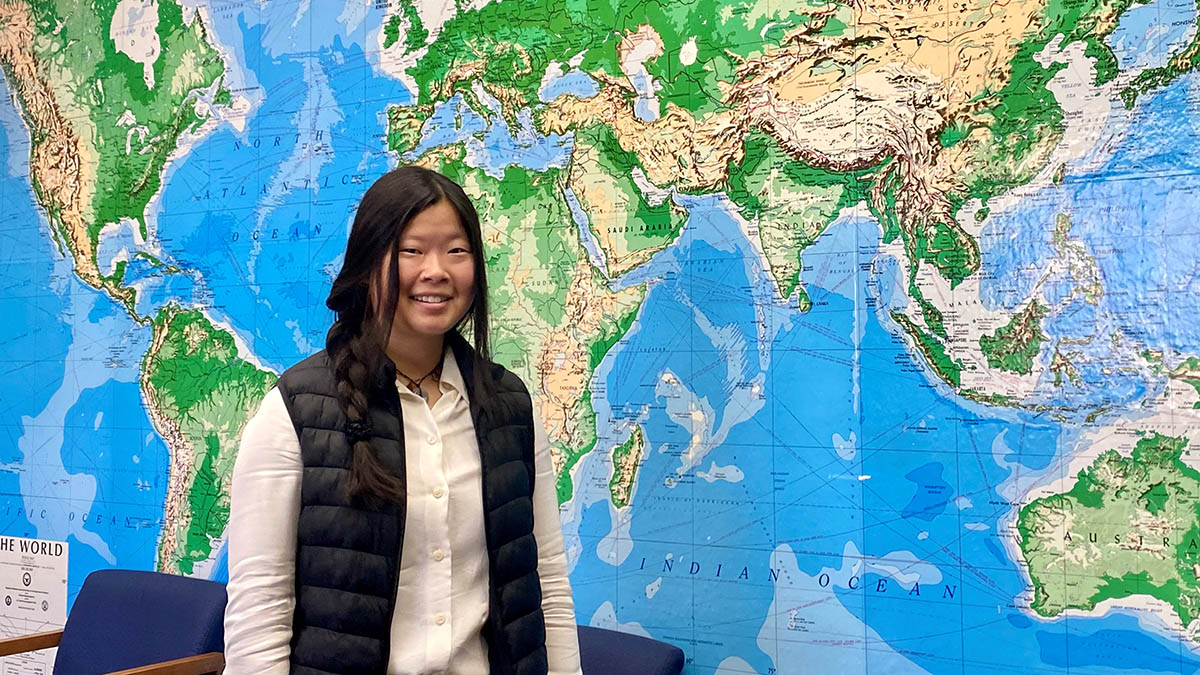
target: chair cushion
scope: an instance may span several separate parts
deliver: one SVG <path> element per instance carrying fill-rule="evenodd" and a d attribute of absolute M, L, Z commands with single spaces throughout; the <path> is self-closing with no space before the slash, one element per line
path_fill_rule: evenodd
<path fill-rule="evenodd" d="M 53 670 L 55 675 L 86 675 L 106 673 L 214 651 L 223 651 L 223 616 L 226 600 L 225 585 L 209 581 L 159 573 L 122 570 L 100 570 L 92 573 L 86 578 L 67 619 Z"/>
<path fill-rule="evenodd" d="M 627 674 L 650 675 L 680 675 L 684 664 L 684 654 L 681 649 L 672 645 L 648 638 L 605 629 L 583 626 L 578 626 L 582 670 L 585 675 L 618 675 Z"/>

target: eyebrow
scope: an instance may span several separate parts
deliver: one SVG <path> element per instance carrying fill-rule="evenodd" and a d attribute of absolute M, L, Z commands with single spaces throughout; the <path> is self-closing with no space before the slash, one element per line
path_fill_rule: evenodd
<path fill-rule="evenodd" d="M 414 234 L 404 233 L 399 237 L 399 241 L 411 241 L 424 242 L 432 240 L 437 241 L 454 241 L 461 240 L 469 243 L 470 239 L 466 233 L 456 233 L 446 237 L 442 237 L 438 235 L 428 236 L 423 236 Z"/>

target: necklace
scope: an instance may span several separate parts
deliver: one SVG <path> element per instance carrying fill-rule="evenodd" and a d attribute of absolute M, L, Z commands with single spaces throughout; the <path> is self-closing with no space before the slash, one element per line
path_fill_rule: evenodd
<path fill-rule="evenodd" d="M 442 361 L 439 361 L 434 368 L 423 376 L 415 379 L 402 372 L 397 368 L 396 373 L 402 378 L 407 381 L 405 386 L 411 391 L 421 397 L 423 400 L 428 401 L 428 395 L 421 386 L 424 381 L 428 379 L 435 383 L 440 381 L 442 369 Z"/>

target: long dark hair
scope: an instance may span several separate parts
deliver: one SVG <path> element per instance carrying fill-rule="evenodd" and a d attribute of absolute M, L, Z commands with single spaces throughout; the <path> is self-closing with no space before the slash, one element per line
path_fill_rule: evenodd
<path fill-rule="evenodd" d="M 477 379 L 489 369 L 483 366 L 488 358 L 487 289 L 483 245 L 478 215 L 471 201 L 457 183 L 436 172 L 417 166 L 402 166 L 383 175 L 364 194 L 358 206 L 346 248 L 343 265 L 332 286 L 325 305 L 337 315 L 326 336 L 326 348 L 334 374 L 338 397 L 350 427 L 361 430 L 351 434 L 353 460 L 347 489 L 351 495 L 396 500 L 404 497 L 402 482 L 381 464 L 367 435 L 361 432 L 378 389 L 379 379 L 389 361 L 386 351 L 398 295 L 398 273 L 394 263 L 381 275 L 384 257 L 390 252 L 392 261 L 398 260 L 400 236 L 418 213 L 439 202 L 448 201 L 455 209 L 467 235 L 474 260 L 475 288 L 473 304 L 459 324 L 469 323 L 475 349 L 472 370 Z M 486 396 L 485 387 L 475 386 L 473 396 Z"/>

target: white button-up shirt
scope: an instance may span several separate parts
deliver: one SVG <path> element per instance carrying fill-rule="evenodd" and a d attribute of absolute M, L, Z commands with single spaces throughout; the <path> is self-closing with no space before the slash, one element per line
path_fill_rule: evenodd
<path fill-rule="evenodd" d="M 487 553 L 483 525 L 481 460 L 463 380 L 452 352 L 447 348 L 440 385 L 441 398 L 432 406 L 398 383 L 404 423 L 407 511 L 398 590 L 392 624 L 388 673 L 393 675 L 444 672 L 487 675 L 487 647 L 481 633 L 489 611 Z M 245 428 L 233 475 L 230 521 L 227 529 L 230 578 L 225 623 L 227 675 L 288 673 L 294 599 L 295 552 L 302 469 L 299 443 L 281 394 L 273 388 Z M 534 534 L 537 541 L 550 674 L 579 673 L 579 659 L 574 610 L 567 574 L 548 439 L 535 414 Z"/>

